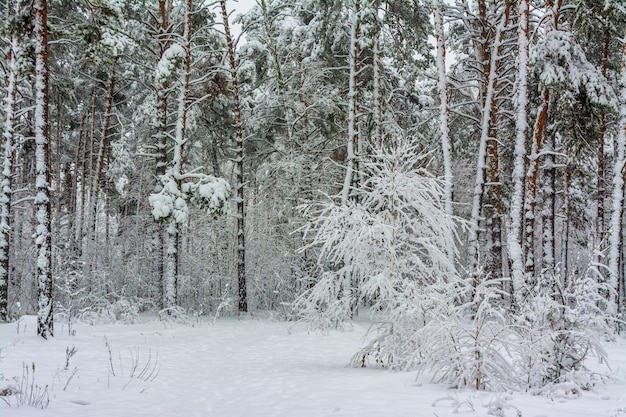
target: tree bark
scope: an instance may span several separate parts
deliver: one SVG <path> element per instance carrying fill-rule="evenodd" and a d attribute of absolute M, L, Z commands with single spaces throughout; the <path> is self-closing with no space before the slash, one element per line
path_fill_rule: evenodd
<path fill-rule="evenodd" d="M 449 118 L 448 97 L 447 79 L 445 63 L 446 57 L 445 38 L 443 10 L 442 2 L 438 0 L 433 7 L 434 19 L 434 27 L 437 53 L 436 58 L 438 77 L 438 91 L 440 100 L 439 117 L 439 122 L 441 137 L 441 144 L 443 157 L 445 186 L 444 187 L 445 209 L 447 214 L 452 215 L 453 211 L 452 205 L 453 183 L 450 136 Z"/>
<path fill-rule="evenodd" d="M 477 284 L 477 275 L 480 261 L 479 258 L 479 227 L 480 223 L 486 176 L 486 168 L 487 144 L 491 130 L 492 112 L 496 110 L 493 108 L 496 85 L 496 75 L 497 63 L 500 58 L 499 53 L 502 40 L 502 34 L 506 21 L 506 16 L 503 14 L 496 28 L 494 42 L 489 52 L 489 66 L 486 89 L 483 101 L 481 121 L 481 135 L 479 145 L 472 205 L 468 242 L 468 272 L 474 281 L 474 288 Z"/>
<path fill-rule="evenodd" d="M 359 62 L 360 49 L 358 44 L 360 31 L 359 28 L 360 0 L 356 0 L 354 7 L 351 30 L 349 61 L 349 69 L 348 114 L 348 130 L 347 147 L 346 170 L 342 193 L 342 205 L 346 205 L 349 198 L 354 196 L 359 175 L 359 166 L 358 161 L 361 144 L 359 138 L 358 104 Z"/>
<path fill-rule="evenodd" d="M 609 278 L 608 283 L 611 288 L 615 290 L 616 298 L 611 300 L 609 304 L 613 314 L 622 312 L 623 307 L 624 279 L 624 271 L 620 274 L 620 253 L 623 250 L 624 242 L 622 235 L 622 219 L 625 208 L 624 203 L 624 190 L 626 174 L 626 53 L 626 41 L 624 41 L 622 48 L 622 60 L 620 77 L 619 82 L 619 101 L 620 109 L 618 127 L 618 134 L 616 138 L 616 156 L 614 169 L 613 186 L 613 201 L 611 215 L 608 262 L 609 266 Z"/>
<path fill-rule="evenodd" d="M 3 143 L 3 151 L 2 174 L 0 178 L 0 322 L 6 322 L 8 318 L 8 293 L 10 264 L 11 211 L 13 163 L 14 154 L 17 101 L 18 59 L 20 40 L 17 34 L 9 33 L 6 40 L 6 53 L 5 57 L 6 87 L 4 100 Z M 8 1 L 6 7 L 7 21 L 18 14 L 19 4 Z"/>
<path fill-rule="evenodd" d="M 168 81 L 164 79 L 156 82 L 156 118 L 154 139 L 156 151 L 156 166 L 155 171 L 156 181 L 154 189 L 154 193 L 159 193 L 162 189 L 162 179 L 166 173 L 167 161 L 167 137 L 168 103 L 167 97 L 168 85 Z M 165 246 L 164 238 L 165 232 L 163 223 L 159 221 L 155 221 L 152 238 L 154 247 L 153 265 L 155 278 L 158 280 L 160 291 L 159 301 L 162 308 L 165 308 L 165 290 L 163 285 L 165 273 L 164 266 L 165 255 L 164 244 Z M 158 62 L 162 59 L 166 51 L 171 44 L 169 20 L 170 11 L 172 6 L 170 1 L 163 0 L 159 0 L 159 25 L 157 39 L 159 51 Z"/>
<path fill-rule="evenodd" d="M 174 140 L 173 164 L 169 175 L 176 184 L 179 191 L 181 188 L 181 181 L 183 173 L 184 151 L 187 140 L 186 133 L 187 127 L 188 101 L 191 65 L 191 41 L 193 0 L 187 0 L 184 20 L 184 46 L 185 54 L 180 83 Z M 167 236 L 167 245 L 164 282 L 165 292 L 165 308 L 170 309 L 177 305 L 178 295 L 179 253 L 180 226 L 179 219 L 171 218 L 166 230 Z"/>
<path fill-rule="evenodd" d="M 97 267 L 99 250 L 96 247 L 96 231 L 98 212 L 99 197 L 104 168 L 109 146 L 109 142 L 110 124 L 112 116 L 116 81 L 115 66 L 117 58 L 115 58 L 112 65 L 107 94 L 107 99 L 103 122 L 100 142 L 96 159 L 96 167 L 91 192 L 91 198 L 90 205 L 91 213 L 88 234 L 91 241 L 92 249 L 91 257 L 92 268 Z"/>
<path fill-rule="evenodd" d="M 239 313 L 248 312 L 245 263 L 245 216 L 244 181 L 244 144 L 241 115 L 239 93 L 239 88 L 237 78 L 237 69 L 234 46 L 229 26 L 228 15 L 226 7 L 225 0 L 220 0 L 220 4 L 221 8 L 228 51 L 230 67 L 231 84 L 233 89 L 233 94 L 235 121 L 235 139 L 236 145 L 235 149 L 236 191 L 237 217 L 237 265 L 238 287 L 238 309 Z"/>
<path fill-rule="evenodd" d="M 53 287 L 51 265 L 51 217 L 50 194 L 50 154 L 49 145 L 50 141 L 49 114 L 49 51 L 47 29 L 47 0 L 33 0 L 35 47 L 35 121 L 34 125 L 36 148 L 36 190 L 35 205 L 37 221 L 35 239 L 37 254 L 37 262 L 36 271 L 38 286 L 38 321 L 37 334 L 46 339 L 52 336 L 54 328 L 53 315 Z"/>
<path fill-rule="evenodd" d="M 519 0 L 517 5 L 518 19 L 518 57 L 516 78 L 517 82 L 517 92 L 515 102 L 516 111 L 515 126 L 514 167 L 512 175 L 513 188 L 510 206 L 510 218 L 511 228 L 508 234 L 508 250 L 511 263 L 512 287 L 512 301 L 519 307 L 526 297 L 524 290 L 524 266 L 521 229 L 523 222 L 524 175 L 525 169 L 526 148 L 525 144 L 528 127 L 527 117 L 528 99 L 528 70 L 529 48 L 529 0 Z"/>

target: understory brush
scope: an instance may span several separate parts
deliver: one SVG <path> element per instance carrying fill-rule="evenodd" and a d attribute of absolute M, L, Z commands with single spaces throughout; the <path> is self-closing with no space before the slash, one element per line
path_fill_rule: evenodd
<path fill-rule="evenodd" d="M 119 350 L 114 354 L 114 349 L 108 339 L 104 337 L 104 344 L 108 354 L 108 373 L 107 386 L 110 387 L 111 383 L 111 377 L 121 377 L 125 382 L 121 389 L 127 388 L 133 381 L 141 381 L 145 383 L 151 383 L 157 378 L 160 372 L 161 368 L 158 351 L 153 352 L 150 348 L 147 353 L 137 347 L 128 347 L 124 354 Z M 141 392 L 144 392 L 149 386 L 145 386 Z"/>
<path fill-rule="evenodd" d="M 22 366 L 22 374 L 21 378 L 15 378 L 17 385 L 12 385 L 3 389 L 0 394 L 0 398 L 10 407 L 17 407 L 26 406 L 43 409 L 47 408 L 50 402 L 48 388 L 48 384 L 42 387 L 35 382 L 35 363 L 32 363 L 30 366 L 24 363 Z"/>
<path fill-rule="evenodd" d="M 528 389 L 538 393 L 553 393 L 557 391 L 572 395 L 579 395 L 584 390 L 589 390 L 606 379 L 607 375 L 589 368 L 585 362 L 591 358 L 595 358 L 608 369 L 607 355 L 602 345 L 602 340 L 613 333 L 612 320 L 608 313 L 608 302 L 604 294 L 610 293 L 607 285 L 597 278 L 598 271 L 590 265 L 583 276 L 571 277 L 566 284 L 562 283 L 551 273 L 542 275 L 543 282 L 551 282 L 554 286 L 538 290 L 539 294 L 529 301 L 515 318 L 515 328 L 522 338 L 518 367 Z"/>

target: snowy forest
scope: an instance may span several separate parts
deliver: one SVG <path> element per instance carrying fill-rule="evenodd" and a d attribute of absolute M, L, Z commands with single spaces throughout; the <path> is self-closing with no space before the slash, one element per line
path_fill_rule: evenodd
<path fill-rule="evenodd" d="M 200 317 L 270 317 L 325 334 L 366 319 L 373 323 L 363 344 L 344 359 L 355 367 L 376 367 L 399 371 L 419 369 L 447 386 L 493 391 L 562 390 L 580 393 L 606 381 L 606 375 L 587 365 L 587 359 L 610 360 L 604 347 L 624 331 L 626 264 L 625 156 L 626 134 L 626 1 L 617 0 L 258 0 L 250 10 L 234 15 L 235 0 L 3 0 L 1 73 L 0 322 L 15 323 L 21 316 L 37 316 L 31 332 L 48 343 L 82 324 L 135 323 L 146 313 L 166 322 L 190 322 Z"/>

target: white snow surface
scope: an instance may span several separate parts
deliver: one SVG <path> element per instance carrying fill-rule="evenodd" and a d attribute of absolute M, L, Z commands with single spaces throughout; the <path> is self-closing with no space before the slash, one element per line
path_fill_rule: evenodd
<path fill-rule="evenodd" d="M 626 337 L 605 345 L 612 360 L 614 377 L 606 386 L 585 392 L 579 397 L 554 394 L 551 398 L 523 393 L 502 393 L 455 390 L 423 380 L 416 380 L 416 372 L 394 373 L 379 369 L 346 367 L 351 357 L 368 340 L 363 338 L 369 326 L 367 322 L 357 322 L 345 331 L 332 331 L 328 334 L 308 333 L 302 325 L 265 319 L 238 319 L 200 320 L 194 323 L 180 324 L 145 318 L 140 324 L 75 325 L 76 336 L 68 336 L 67 325 L 56 323 L 56 336 L 46 341 L 36 335 L 36 316 L 24 316 L 19 323 L 0 324 L 0 389 L 13 384 L 12 378 L 22 376 L 22 365 L 36 365 L 35 384 L 48 387 L 50 402 L 46 410 L 27 406 L 11 407 L 0 401 L 0 413 L 3 417 L 18 416 L 190 416 L 485 416 L 489 415 L 536 417 L 617 416 L 626 414 Z M 160 370 L 152 381 L 131 377 L 133 362 L 138 365 L 136 375 L 148 364 L 158 363 Z M 77 348 L 65 371 L 66 348 Z M 109 344 L 115 376 L 110 373 Z M 75 376 L 67 383 L 75 368 Z"/>

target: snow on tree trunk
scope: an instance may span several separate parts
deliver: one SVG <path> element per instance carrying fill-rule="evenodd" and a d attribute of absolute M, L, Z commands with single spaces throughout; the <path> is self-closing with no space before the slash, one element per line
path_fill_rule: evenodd
<path fill-rule="evenodd" d="M 8 320 L 8 294 L 10 245 L 11 223 L 11 210 L 13 163 L 15 140 L 15 126 L 16 122 L 18 57 L 20 47 L 17 35 L 13 33 L 9 33 L 6 41 L 5 58 L 6 87 L 4 100 L 3 147 L 2 173 L 0 177 L 0 297 L 0 323 Z M 19 13 L 18 4 L 10 1 L 7 4 L 7 21 Z"/>
<path fill-rule="evenodd" d="M 349 80 L 348 103 L 348 130 L 347 145 L 346 172 L 343 185 L 342 196 L 342 205 L 346 205 L 351 195 L 355 192 L 354 187 L 358 173 L 358 154 L 359 149 L 358 108 L 358 82 L 359 60 L 359 25 L 360 1 L 358 0 L 355 3 L 351 27 L 350 47 L 349 56 Z"/>
<path fill-rule="evenodd" d="M 374 13 L 374 17 L 376 24 L 375 32 L 373 42 L 373 61 L 372 65 L 373 69 L 373 88 L 374 118 L 375 127 L 373 143 L 381 147 L 384 139 L 383 126 L 383 103 L 381 89 L 381 64 L 380 60 L 381 50 L 380 40 L 382 27 L 382 22 L 379 16 L 379 0 L 375 1 Z"/>
<path fill-rule="evenodd" d="M 616 304 L 619 306 L 621 300 L 619 284 L 620 280 L 620 250 L 624 243 L 620 238 L 622 234 L 622 216 L 624 209 L 624 178 L 626 175 L 626 158 L 625 154 L 626 138 L 626 40 L 624 40 L 622 50 L 622 60 L 621 71 L 619 81 L 619 115 L 618 132 L 615 145 L 617 149 L 614 169 L 613 186 L 613 198 L 610 223 L 609 246 L 608 262 L 609 266 L 609 288 L 614 289 L 617 296 L 617 300 L 610 300 L 609 306 L 611 315 L 618 312 Z M 622 275 L 621 282 L 625 279 Z"/>
<path fill-rule="evenodd" d="M 605 141 L 607 122 L 607 118 L 604 109 L 601 109 L 600 122 L 597 149 L 597 191 L 596 214 L 596 242 L 595 247 L 600 248 L 605 232 L 605 201 L 606 197 L 605 160 Z M 603 42 L 601 66 L 602 77 L 606 77 L 607 73 L 609 54 L 610 33 L 608 26 L 605 26 L 605 32 Z"/>
<path fill-rule="evenodd" d="M 525 261 L 526 284 L 531 290 L 535 285 L 535 258 L 534 253 L 535 231 L 535 216 L 537 189 L 537 184 L 539 169 L 539 155 L 543 140 L 545 127 L 547 120 L 548 111 L 550 96 L 550 88 L 544 87 L 542 91 L 542 100 L 539 108 L 537 118 L 533 130 L 533 140 L 531 146 L 531 152 L 529 156 L 529 163 L 527 175 L 524 222 L 525 226 L 524 233 L 525 239 L 524 243 Z"/>
<path fill-rule="evenodd" d="M 92 244 L 92 248 L 94 252 L 90 258 L 97 263 L 98 254 L 96 248 L 96 229 L 98 213 L 98 207 L 100 190 L 104 167 L 109 145 L 110 122 L 113 115 L 113 103 L 116 81 L 115 68 L 117 57 L 115 57 L 111 68 L 111 72 L 108 89 L 106 109 L 105 110 L 102 128 L 100 143 L 96 160 L 96 168 L 93 182 L 91 190 L 91 202 L 90 200 L 91 215 L 88 233 Z M 92 264 L 92 268 L 97 266 Z"/>
<path fill-rule="evenodd" d="M 528 168 L 527 172 L 524 214 L 525 230 L 524 229 L 525 240 L 524 244 L 525 258 L 526 285 L 531 292 L 537 283 L 537 262 L 535 258 L 535 237 L 537 194 L 537 184 L 539 176 L 539 160 L 548 120 L 549 111 L 551 96 L 551 88 L 544 84 L 541 91 L 541 102 L 537 113 L 537 117 L 533 129 L 533 134 Z M 558 30 L 558 23 L 560 11 L 561 0 L 556 1 L 550 0 L 546 2 L 546 12 L 549 18 L 547 23 L 546 36 L 550 36 L 550 32 Z"/>
<path fill-rule="evenodd" d="M 526 150 L 525 143 L 528 126 L 527 118 L 528 94 L 529 26 L 529 5 L 528 0 L 518 0 L 518 54 L 516 79 L 517 83 L 515 104 L 516 108 L 515 128 L 516 132 L 514 152 L 514 167 L 512 175 L 513 188 L 510 205 L 510 220 L 511 228 L 507 236 L 509 257 L 511 261 L 512 286 L 515 303 L 519 305 L 525 297 L 523 293 L 524 283 L 524 270 L 523 251 L 521 237 L 521 230 L 523 222 L 522 213 L 524 190 L 524 179 Z"/>
<path fill-rule="evenodd" d="M 448 97 L 447 78 L 445 64 L 446 51 L 445 46 L 444 20 L 441 0 L 435 2 L 433 9 L 434 17 L 434 27 L 436 42 L 436 60 L 438 75 L 438 90 L 440 101 L 439 122 L 439 126 L 441 134 L 441 144 L 443 157 L 445 188 L 444 186 L 445 200 L 445 209 L 448 214 L 453 214 L 452 202 L 453 184 L 451 152 L 449 120 Z"/>
<path fill-rule="evenodd" d="M 483 105 L 481 121 L 481 134 L 478 153 L 478 157 L 476 165 L 476 176 L 473 194 L 472 207 L 469 229 L 468 246 L 468 274 L 475 279 L 478 270 L 479 260 L 479 229 L 486 176 L 486 166 L 487 144 L 491 130 L 492 112 L 496 110 L 493 107 L 494 102 L 493 97 L 495 93 L 497 69 L 497 63 L 499 59 L 499 52 L 502 41 L 502 34 L 506 20 L 504 13 L 496 29 L 495 40 L 490 53 L 490 58 L 489 75 Z"/>
<path fill-rule="evenodd" d="M 546 270 L 550 272 L 549 276 L 554 277 L 553 273 L 555 266 L 555 244 L 554 240 L 555 224 L 556 176 L 556 164 L 554 151 L 555 149 L 555 139 L 554 124 L 549 124 L 546 128 L 546 138 L 544 148 L 545 154 L 543 168 L 543 175 L 542 198 L 543 202 L 542 217 L 542 244 L 543 250 L 542 269 Z"/>
<path fill-rule="evenodd" d="M 180 76 L 179 94 L 177 100 L 177 108 L 172 167 L 166 174 L 170 177 L 170 184 L 174 183 L 177 190 L 181 190 L 181 180 L 183 173 L 183 164 L 184 150 L 187 139 L 186 135 L 188 107 L 188 100 L 191 64 L 191 33 L 193 0 L 187 0 L 184 18 L 184 31 L 183 35 L 184 43 L 182 53 L 184 61 Z M 166 231 L 167 241 L 166 246 L 164 280 L 164 308 L 171 310 L 177 305 L 178 285 L 179 239 L 179 225 L 183 219 L 173 216 L 169 219 Z"/>
<path fill-rule="evenodd" d="M 561 245 L 560 268 L 560 275 L 559 277 L 561 285 L 567 286 L 569 249 L 570 212 L 569 191 L 569 172 L 567 162 L 563 168 L 562 182 L 561 206 L 563 211 L 562 216 Z M 564 145 L 563 154 L 567 155 L 567 150 Z"/>
<path fill-rule="evenodd" d="M 47 0 L 34 0 L 33 7 L 34 18 L 35 52 L 35 120 L 34 127 L 36 150 L 35 148 L 36 194 L 35 198 L 36 220 L 35 240 L 37 255 L 36 273 L 38 286 L 38 326 L 37 333 L 45 339 L 53 335 L 53 286 L 51 268 L 51 237 L 50 172 L 48 96 L 49 74 L 49 52 L 47 30 Z"/>
<path fill-rule="evenodd" d="M 220 0 L 224 30 L 226 38 L 229 58 L 231 82 L 233 90 L 233 95 L 235 119 L 235 139 L 236 143 L 235 152 L 236 189 L 237 219 L 237 268 L 239 301 L 238 302 L 238 312 L 248 312 L 246 280 L 245 247 L 245 213 L 244 184 L 244 141 L 243 136 L 238 83 L 237 78 L 237 67 L 235 57 L 235 50 L 229 26 L 228 15 L 226 7 L 225 0 Z"/>
<path fill-rule="evenodd" d="M 167 162 L 167 122 L 168 114 L 167 107 L 168 103 L 167 99 L 168 81 L 166 77 L 159 78 L 155 81 L 156 95 L 156 104 L 155 131 L 154 138 L 156 153 L 156 167 L 155 171 L 156 177 L 154 192 L 158 193 L 163 190 L 162 179 L 166 172 Z M 153 236 L 154 252 L 155 254 L 153 258 L 154 266 L 154 273 L 156 278 L 160 284 L 161 292 L 159 299 L 162 308 L 164 307 L 165 293 L 163 288 L 164 266 L 164 230 L 162 222 L 155 221 Z M 158 62 L 162 62 L 171 42 L 169 30 L 169 11 L 171 6 L 166 3 L 166 0 L 159 0 L 159 19 L 160 19 L 157 38 L 159 50 Z"/>

